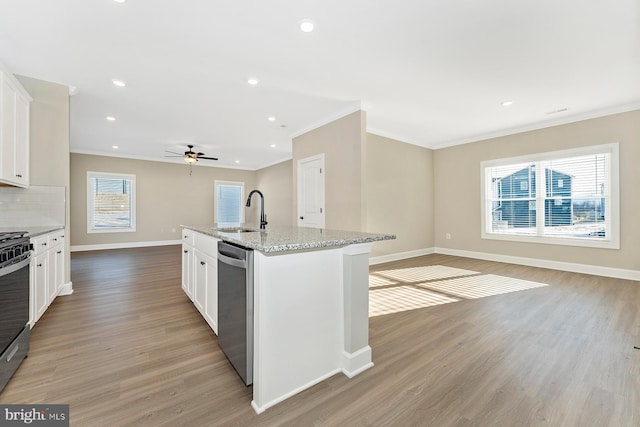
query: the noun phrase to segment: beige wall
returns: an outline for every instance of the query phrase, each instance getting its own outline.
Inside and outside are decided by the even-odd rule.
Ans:
[[[66,196],[66,236],[65,283],[70,282],[70,253],[69,249],[70,241],[70,205],[69,201],[70,189],[70,131],[69,127],[70,113],[70,106],[67,86],[21,76],[16,76],[20,82],[33,99],[30,105],[30,185],[39,186],[56,186],[65,187]]]
[[[180,240],[180,224],[187,224],[197,226],[211,226],[214,221],[214,180],[238,181],[245,183],[245,193],[255,188],[255,172],[250,171],[200,166],[194,166],[190,176],[188,165],[72,153],[71,158],[71,218],[72,242],[73,246]],[[87,234],[86,189],[87,171],[131,174],[136,175],[136,194],[137,226],[136,232]],[[257,203],[246,211],[247,218],[254,217]]]
[[[294,138],[292,143],[293,173],[292,189],[293,199],[293,220],[292,225],[296,225],[297,211],[297,161],[320,154],[325,154],[325,228],[332,229],[362,231],[366,229],[367,212],[363,178],[364,174],[365,154],[364,150],[365,126],[366,115],[362,110],[353,113]]]
[[[640,238],[640,222],[637,217],[640,212],[640,199],[637,188],[640,182],[640,169],[637,164],[640,157],[640,109],[632,112],[614,115],[463,145],[436,150],[434,157],[435,197],[435,243],[437,247],[541,259],[635,270],[640,270],[640,258],[638,254]],[[621,250],[587,248],[500,241],[481,239],[480,200],[480,161],[608,143],[618,142],[620,149],[620,188]],[[444,233],[451,233],[452,239],[446,241]]]
[[[290,226],[295,223],[293,219],[293,188],[292,179],[293,175],[292,166],[292,161],[290,160],[265,168],[256,171],[256,188],[262,192],[265,198],[265,212],[269,225],[266,227],[273,226]],[[253,220],[259,222],[259,213]]]
[[[366,134],[367,162],[366,166],[367,188],[367,231],[396,234],[397,240],[374,243],[372,256],[380,256],[426,249],[434,246],[434,216],[433,199],[434,195],[433,174],[433,150],[404,143],[376,135]]]

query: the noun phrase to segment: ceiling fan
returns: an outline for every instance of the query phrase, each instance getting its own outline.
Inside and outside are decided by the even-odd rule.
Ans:
[[[195,152],[191,149],[195,146],[190,144],[186,146],[188,146],[189,150],[184,152],[184,154],[179,153],[166,150],[166,152],[172,154],[164,157],[183,157],[184,161],[191,164],[196,162],[200,159],[213,160],[218,160],[218,158],[212,157],[206,157],[204,153],[200,152]]]

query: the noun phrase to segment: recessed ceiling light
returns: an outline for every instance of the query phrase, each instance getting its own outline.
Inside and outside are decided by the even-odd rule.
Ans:
[[[249,78],[247,81],[248,84],[253,85],[257,85],[259,82],[259,80],[255,78]]]
[[[307,19],[303,20],[299,23],[299,27],[301,31],[308,33],[313,31],[315,27],[314,23],[310,20]]]
[[[111,116],[106,116],[105,119],[109,121],[114,121],[116,120],[115,117]]]
[[[113,145],[112,147],[113,149],[117,149],[120,147],[116,145]]]
[[[506,100],[501,103],[501,105],[504,107],[510,106],[514,103],[513,102],[512,100]]]
[[[113,86],[114,85],[118,87],[125,87],[126,85],[127,84],[123,81],[118,79],[112,79]]]
[[[266,119],[269,121],[275,121],[276,119],[275,117],[271,116]]]
[[[270,147],[272,148],[276,148],[277,145],[275,144],[271,144]]]
[[[238,164],[241,162],[239,160],[235,160],[235,163]]]
[[[127,1],[125,0],[112,0],[118,3],[124,3]]]

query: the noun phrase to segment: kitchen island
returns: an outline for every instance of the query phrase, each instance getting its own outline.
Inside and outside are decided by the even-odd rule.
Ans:
[[[392,235],[308,228],[271,228],[264,230],[239,227],[196,227],[184,225],[185,229],[254,250],[254,310],[253,409],[259,413],[285,399],[340,372],[352,377],[373,366],[371,350],[368,341],[368,277],[369,255],[373,242],[394,239]]]

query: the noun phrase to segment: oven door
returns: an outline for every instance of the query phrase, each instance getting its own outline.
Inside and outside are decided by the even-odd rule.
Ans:
[[[21,332],[29,320],[29,273],[30,253],[26,253],[21,261],[10,265],[0,269],[0,355],[4,352],[10,344]]]

